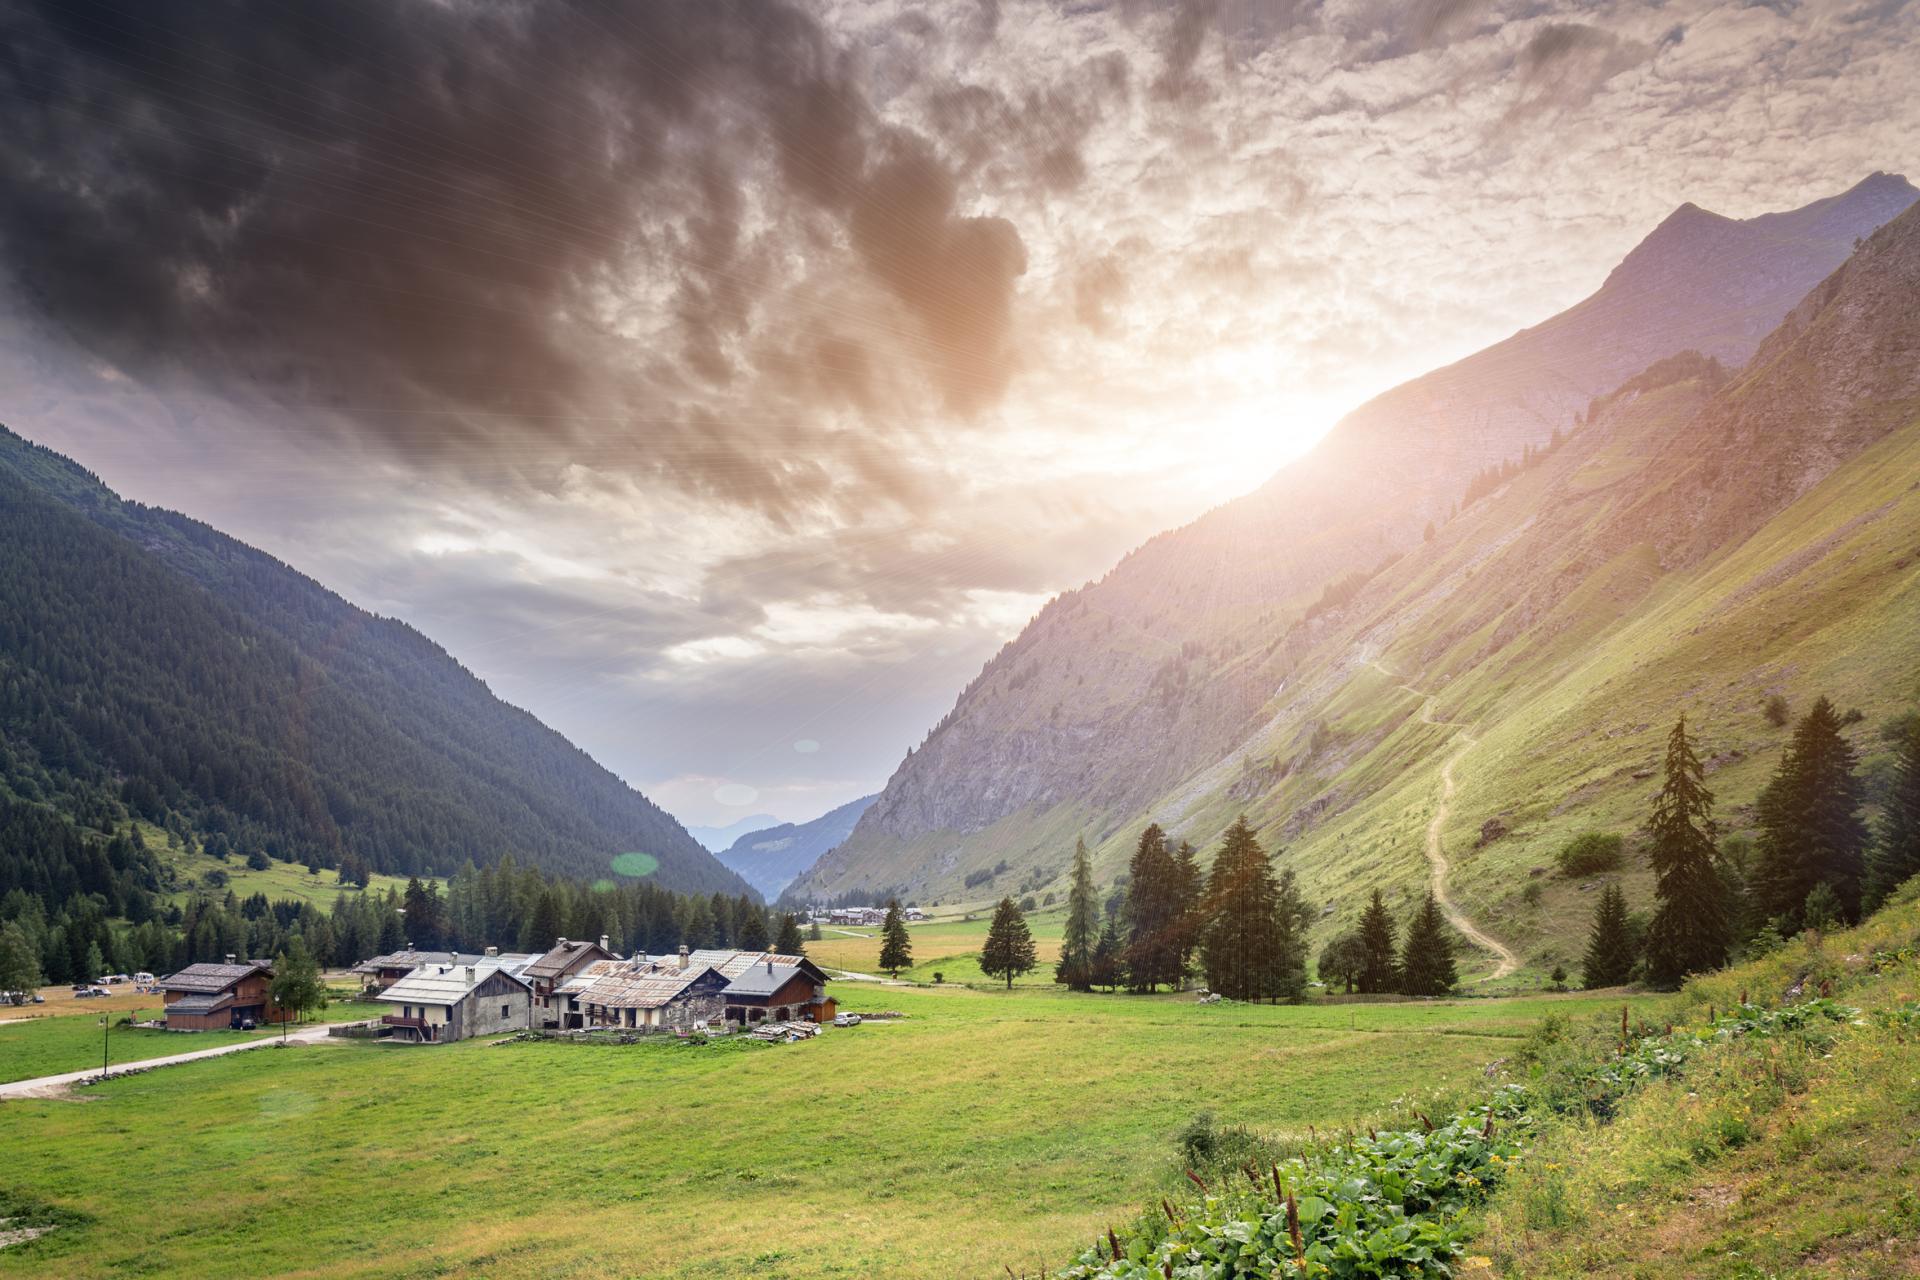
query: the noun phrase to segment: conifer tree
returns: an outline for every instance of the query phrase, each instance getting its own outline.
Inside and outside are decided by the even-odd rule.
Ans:
[[[1583,962],[1583,985],[1588,989],[1616,986],[1630,981],[1636,960],[1626,900],[1618,884],[1610,883],[1604,887],[1597,905]]]
[[[1227,830],[1213,864],[1207,886],[1208,923],[1200,944],[1203,970],[1209,989],[1229,998],[1249,1001],[1278,996],[1285,984],[1282,972],[1287,960],[1280,918],[1280,888],[1264,850],[1243,815]]]
[[[1399,970],[1399,988],[1405,994],[1419,996],[1438,996],[1448,993],[1458,982],[1453,953],[1453,942],[1435,896],[1430,890],[1421,907],[1408,927]]]
[[[1394,991],[1398,983],[1396,960],[1396,927],[1386,907],[1380,890],[1375,889],[1362,919],[1359,932],[1364,952],[1364,959],[1358,977],[1360,992],[1370,994],[1379,994]]]
[[[773,945],[773,950],[782,955],[805,955],[802,933],[797,918],[793,913],[781,913],[779,929]]]
[[[1648,976],[1654,984],[1673,989],[1687,974],[1716,969],[1726,963],[1733,932],[1716,860],[1712,794],[1704,785],[1702,768],[1687,731],[1683,712],[1670,734],[1664,768],[1665,780],[1648,825],[1657,904],[1646,942]]]
[[[997,905],[981,955],[981,969],[988,977],[1004,977],[1009,992],[1014,978],[1033,969],[1036,963],[1036,949],[1024,917],[1012,897],[1004,897]]]
[[[1061,954],[1055,978],[1072,990],[1091,991],[1093,984],[1094,959],[1099,940],[1099,910],[1093,883],[1090,858],[1083,839],[1076,839]]]
[[[319,966],[309,951],[301,935],[293,934],[286,948],[274,961],[274,973],[269,985],[269,998],[282,1012],[282,1016],[298,1022],[308,1013],[326,1007],[327,995]]]
[[[1205,878],[1197,863],[1197,853],[1190,842],[1183,840],[1173,856],[1172,879],[1175,909],[1175,927],[1177,936],[1176,983],[1183,983],[1194,970],[1196,956],[1206,922],[1206,913],[1204,905]]]
[[[880,968],[887,970],[891,976],[897,977],[900,970],[912,966],[912,954],[911,943],[898,900],[894,898],[888,902],[887,911],[882,926],[882,947],[878,963]]]
[[[1276,1000],[1299,1001],[1306,994],[1309,929],[1312,921],[1312,913],[1299,889],[1292,868],[1286,868],[1280,874],[1277,887],[1276,915],[1279,942],[1273,996]]]
[[[1895,742],[1895,772],[1870,860],[1864,904],[1866,910],[1876,908],[1901,884],[1920,873],[1920,714],[1909,716],[1901,723]]]
[[[733,945],[737,949],[747,951],[764,951],[768,949],[769,941],[767,914],[762,906],[743,896],[735,904],[736,929]]]
[[[1113,991],[1124,979],[1123,962],[1123,949],[1116,927],[1115,916],[1109,913],[1095,949],[1093,963],[1092,984]]]
[[[1798,723],[1776,773],[1761,794],[1756,809],[1760,835],[1751,889],[1758,910],[1764,917],[1779,917],[1795,927],[1803,922],[1806,899],[1818,884],[1827,883],[1839,898],[1845,920],[1856,919],[1861,905],[1867,827],[1859,812],[1863,799],[1863,787],[1855,772],[1857,754],[1841,733],[1841,723],[1830,702],[1822,696]]]
[[[1127,902],[1128,931],[1125,961],[1129,990],[1148,993],[1162,984],[1177,985],[1180,979],[1180,910],[1176,865],[1166,846],[1164,834],[1157,825],[1149,825],[1142,833],[1129,866]]]

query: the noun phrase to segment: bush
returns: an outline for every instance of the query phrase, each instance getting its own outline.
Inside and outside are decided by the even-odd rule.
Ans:
[[[270,860],[266,854],[259,850],[254,850],[247,855],[246,862],[247,867],[255,871],[264,871],[269,869],[271,864]]]
[[[1568,842],[1555,856],[1561,872],[1569,877],[1589,875],[1616,869],[1622,861],[1623,839],[1617,833],[1588,832],[1578,836]]]
[[[1789,705],[1784,695],[1778,693],[1768,696],[1763,705],[1763,714],[1768,723],[1776,727],[1784,727],[1789,720]]]

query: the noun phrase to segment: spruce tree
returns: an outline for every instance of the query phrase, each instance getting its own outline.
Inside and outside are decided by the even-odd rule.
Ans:
[[[1399,988],[1403,994],[1418,996],[1437,996],[1447,994],[1457,983],[1452,938],[1435,896],[1430,890],[1421,907],[1408,927],[1399,968]]]
[[[1379,994],[1395,991],[1398,981],[1396,962],[1396,929],[1379,889],[1375,889],[1362,919],[1359,932],[1365,956],[1358,977],[1359,989],[1362,993]]]
[[[1183,840],[1173,856],[1172,879],[1174,902],[1174,927],[1176,931],[1176,984],[1183,983],[1194,970],[1196,955],[1206,922],[1206,914],[1204,906],[1205,878],[1197,863],[1197,852],[1188,841]]]
[[[802,932],[796,916],[792,913],[781,913],[779,927],[772,949],[783,955],[805,955]]]
[[[1164,834],[1157,825],[1149,825],[1142,833],[1129,866],[1130,879],[1127,896],[1128,931],[1125,961],[1130,991],[1151,992],[1161,984],[1177,985],[1180,979],[1180,912],[1176,865],[1166,846]]]
[[[1276,917],[1279,938],[1273,997],[1293,1002],[1302,999],[1306,992],[1308,947],[1312,913],[1299,889],[1292,868],[1286,868],[1280,874],[1277,887]]]
[[[1920,872],[1920,715],[1912,715],[1902,720],[1896,737],[1895,772],[1870,860],[1863,906],[1867,909],[1877,908],[1897,887]]]
[[[745,951],[766,951],[769,944],[767,913],[761,905],[743,896],[735,905],[736,930],[733,944],[735,948]]]
[[[1751,889],[1758,911],[1765,917],[1780,917],[1793,927],[1802,924],[1807,897],[1818,884],[1828,884],[1839,898],[1845,919],[1856,919],[1861,904],[1868,830],[1859,812],[1864,797],[1862,785],[1855,772],[1857,754],[1841,733],[1840,720],[1829,701],[1822,696],[1798,723],[1777,771],[1760,796],[1756,809],[1760,835]]]
[[[1287,982],[1283,976],[1289,939],[1282,935],[1280,889],[1268,858],[1243,815],[1228,829],[1214,860],[1207,887],[1208,923],[1201,942],[1202,967],[1209,989],[1226,997],[1248,1001],[1278,996]]]
[[[1036,949],[1024,917],[1014,900],[1009,896],[1003,898],[997,905],[981,955],[981,969],[988,977],[1004,977],[1009,992],[1014,978],[1033,969],[1036,964]]]
[[[1609,883],[1604,888],[1597,905],[1583,962],[1583,985],[1588,989],[1616,986],[1630,981],[1636,960],[1626,901],[1619,884]]]
[[[882,946],[878,962],[880,968],[887,970],[891,976],[897,977],[900,970],[911,967],[912,963],[911,943],[898,900],[894,899],[889,901],[882,927]]]
[[[1093,883],[1090,858],[1083,839],[1076,839],[1061,954],[1055,978],[1072,990],[1091,991],[1093,984],[1094,956],[1099,940],[1099,910]]]
[[[1116,928],[1115,917],[1110,914],[1107,918],[1094,952],[1091,984],[1113,991],[1125,978],[1123,967],[1123,947]]]
[[[1704,786],[1702,768],[1687,731],[1684,712],[1669,735],[1663,787],[1648,824],[1657,906],[1646,940],[1648,975],[1654,984],[1673,989],[1688,974],[1715,969],[1725,964],[1733,937],[1714,845],[1716,830],[1712,817],[1713,794]]]

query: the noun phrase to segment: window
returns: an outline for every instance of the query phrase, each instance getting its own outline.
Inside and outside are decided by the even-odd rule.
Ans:
[[[500,1016],[503,1020],[509,1018],[511,1013],[511,1006],[507,1003],[502,1003]]]

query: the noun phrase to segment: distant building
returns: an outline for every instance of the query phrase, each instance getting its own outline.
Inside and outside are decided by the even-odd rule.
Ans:
[[[384,991],[422,965],[431,962],[465,965],[475,964],[486,958],[482,955],[442,951],[430,952],[412,949],[410,945],[398,951],[377,956],[353,966],[349,972],[362,976],[364,988],[370,995]]]
[[[268,987],[273,975],[270,965],[259,961],[239,961],[229,955],[224,963],[199,963],[159,980],[165,1008],[165,1024],[168,1030],[194,1031],[238,1028],[249,1022],[256,1026],[286,1019],[287,1015],[270,1001]]]
[[[456,957],[443,955],[442,961],[422,964],[375,997],[399,1010],[381,1018],[396,1039],[442,1044],[475,1036],[530,1029],[532,1013],[532,991],[528,982],[517,974],[536,957],[522,955],[477,957],[473,964],[448,963]]]
[[[529,984],[533,995],[535,1025],[550,1028],[579,1027],[577,999],[571,1002],[560,990],[571,978],[595,964],[619,959],[610,949],[608,936],[602,935],[598,944],[560,938],[552,949],[525,967],[520,974]],[[569,1011],[577,1016],[569,1023]]]
[[[644,1030],[687,1029],[697,1022],[715,1023],[723,1019],[746,1026],[765,1021],[809,1020],[831,1025],[837,1003],[826,994],[827,975],[803,956],[721,949],[688,950],[683,947],[677,955],[638,956],[626,961],[597,961],[556,990],[562,1027],[607,1026]]]

